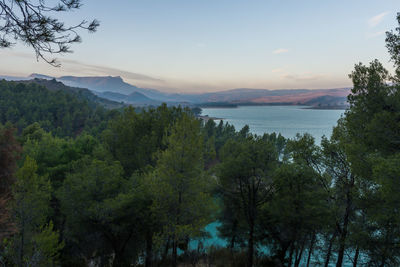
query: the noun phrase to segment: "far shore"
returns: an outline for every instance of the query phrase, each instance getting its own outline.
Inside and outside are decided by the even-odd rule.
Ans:
[[[302,106],[302,109],[306,109],[325,110],[345,110],[349,108],[349,106],[345,105],[322,106],[310,106],[302,104],[290,103],[251,103],[245,102],[247,103],[227,104],[220,104],[222,103],[215,104],[210,103],[212,104],[197,105],[201,108],[217,108],[226,109],[237,108],[241,106]],[[214,119],[220,119],[218,118],[211,118]]]
[[[310,106],[302,108],[304,109],[308,109],[323,110],[345,110],[349,108],[349,106]]]

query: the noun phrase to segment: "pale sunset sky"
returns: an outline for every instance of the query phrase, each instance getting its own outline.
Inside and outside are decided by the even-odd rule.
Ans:
[[[0,75],[26,76],[34,72],[58,77],[64,75],[87,76],[120,76],[126,81],[134,85],[174,92],[201,92],[240,88],[286,89],[305,88],[313,89],[347,87],[352,86],[348,76],[357,62],[367,63],[376,58],[380,59],[387,67],[391,68],[385,45],[385,31],[393,29],[397,26],[395,17],[400,8],[400,0],[221,0],[84,0],[81,10],[61,15],[69,24],[76,23],[81,19],[98,19],[101,24],[97,32],[92,34],[81,31],[83,42],[72,47],[74,53],[57,57],[63,66],[56,68],[41,61],[37,62],[32,48],[17,44],[13,49],[0,49]]]

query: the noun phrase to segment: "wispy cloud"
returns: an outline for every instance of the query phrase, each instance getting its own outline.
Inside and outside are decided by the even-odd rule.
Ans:
[[[282,68],[279,68],[271,70],[272,73],[280,73],[284,71]]]
[[[132,72],[123,70],[116,68],[101,66],[97,65],[87,64],[77,61],[73,60],[63,59],[61,61],[64,67],[71,67],[71,64],[72,65],[74,69],[78,69],[82,71],[83,70],[89,73],[93,73],[95,75],[102,75],[121,76],[127,79],[143,81],[153,81],[160,82],[163,80],[146,75]]]
[[[378,31],[380,32],[367,33],[367,37],[366,35],[367,39],[369,39],[374,38],[385,34],[386,31]]]
[[[368,20],[368,23],[370,27],[375,27],[381,23],[385,16],[389,14],[389,12],[387,11],[385,12],[383,12],[377,15],[376,15]]]
[[[60,59],[61,66],[61,70],[66,70],[72,72],[78,72],[84,75],[89,75],[98,76],[102,75],[107,76],[121,76],[124,78],[132,80],[143,81],[160,82],[164,82],[164,80],[143,74],[137,73],[116,68],[108,67],[99,65],[87,64],[76,60],[64,59]],[[23,58],[35,59],[32,54],[21,52],[9,52],[9,54],[15,56]]]
[[[296,81],[313,81],[318,80],[324,78],[324,75],[319,74],[305,73],[300,75],[286,74],[281,77],[284,79]]]
[[[289,52],[289,49],[284,48],[280,48],[275,50],[274,49],[273,54],[280,54]]]

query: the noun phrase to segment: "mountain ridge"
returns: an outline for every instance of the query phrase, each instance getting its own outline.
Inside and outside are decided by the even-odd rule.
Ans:
[[[272,104],[285,103],[305,105],[312,103],[316,106],[336,106],[336,103],[341,103],[340,107],[348,105],[344,100],[350,92],[350,88],[316,89],[278,89],[274,90],[268,89],[236,88],[222,91],[203,93],[166,93],[155,89],[138,87],[125,82],[121,76],[62,76],[58,78],[36,73],[32,73],[29,77],[33,78],[50,79],[55,79],[63,83],[68,86],[86,88],[92,91],[97,95],[115,101],[122,101],[129,104],[142,105],[158,105],[163,102],[173,105],[179,104],[186,105],[199,105],[207,103],[228,103],[239,104],[243,103],[260,105],[261,104]],[[330,98],[325,98],[322,96],[330,96]],[[19,77],[23,80],[27,77]],[[135,93],[132,97],[128,96]]]

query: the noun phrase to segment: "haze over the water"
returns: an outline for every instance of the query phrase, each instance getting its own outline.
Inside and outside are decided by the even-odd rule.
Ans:
[[[73,46],[74,53],[59,58],[62,64],[61,68],[52,67],[42,61],[36,62],[32,49],[18,45],[11,49],[0,49],[0,75],[26,76],[33,72],[56,76],[70,75],[87,76],[121,75],[127,82],[139,86],[179,92],[196,92],[213,91],[234,88],[264,88],[268,89],[295,88],[330,88],[347,87],[351,84],[347,76],[359,60],[366,63],[376,58],[381,59],[387,66],[391,65],[384,46],[385,30],[394,28],[396,11],[400,10],[400,0],[347,0],[327,1],[315,0],[295,1],[201,0],[156,0],[152,1],[130,0],[109,1],[103,0],[88,0],[79,12],[65,14],[67,22],[76,23],[81,17],[96,18],[102,22],[97,34],[82,33],[83,43]]]

